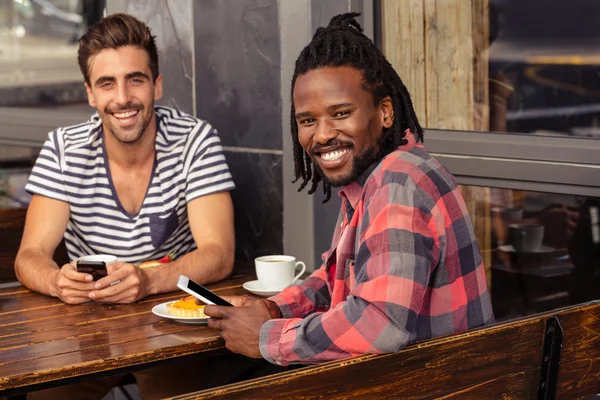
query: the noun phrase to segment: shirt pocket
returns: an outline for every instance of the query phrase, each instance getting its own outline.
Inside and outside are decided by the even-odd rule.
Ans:
[[[166,216],[149,215],[150,232],[152,244],[155,249],[160,249],[162,245],[166,242],[178,227],[178,216],[174,210],[172,213]]]

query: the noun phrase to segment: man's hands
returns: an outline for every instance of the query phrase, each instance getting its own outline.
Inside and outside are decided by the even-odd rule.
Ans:
[[[94,284],[92,281],[92,276],[88,274],[77,272],[76,268],[75,263],[65,264],[63,267],[56,271],[52,284],[51,292],[52,296],[57,297],[67,304],[80,304],[90,300],[89,293],[93,290]]]
[[[67,304],[80,304],[91,300],[104,303],[132,303],[148,296],[148,278],[144,272],[132,264],[121,262],[107,265],[108,275],[94,283],[90,274],[77,272],[76,262],[64,265],[61,269],[57,270],[55,276],[52,287],[52,295],[60,299]]]
[[[259,348],[259,338],[262,325],[267,321],[276,318],[281,318],[281,314],[277,304],[269,300],[259,299],[248,296],[225,296],[223,298],[235,306],[233,307],[207,305],[205,309],[205,314],[211,317],[208,321],[208,326],[220,330],[220,336],[226,341],[226,348],[233,352],[245,355],[254,358],[262,358]]]
[[[88,298],[97,302],[110,303],[122,303],[120,304],[132,303],[141,299],[148,295],[148,286],[149,284],[147,276],[144,271],[132,264],[121,262],[107,265],[108,275],[100,279],[93,284],[93,290],[88,293]]]

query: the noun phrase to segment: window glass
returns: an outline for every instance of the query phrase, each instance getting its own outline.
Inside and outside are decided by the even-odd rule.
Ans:
[[[382,3],[382,49],[408,88],[422,126],[430,129],[513,132],[518,134],[600,138],[600,54],[600,2],[585,0],[489,0],[473,1],[449,0],[432,2],[419,0],[387,1]]]
[[[5,209],[26,207],[29,203],[31,199],[31,195],[25,191],[25,187],[35,161],[40,150],[39,148],[0,146],[0,209]]]
[[[600,199],[587,197],[491,188],[461,187],[474,225],[486,267],[488,280],[491,290],[493,306],[497,320],[508,319],[600,298],[600,227],[599,223]]]
[[[85,104],[87,100],[77,62],[77,52],[78,40],[90,24],[97,22],[104,14],[105,0],[1,0],[0,5],[0,106],[39,107],[81,103]]]

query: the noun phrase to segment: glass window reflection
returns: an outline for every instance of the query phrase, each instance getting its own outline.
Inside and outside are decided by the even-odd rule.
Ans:
[[[51,106],[86,103],[86,97],[76,60],[78,40],[90,24],[97,22],[104,14],[105,0],[1,0],[0,8],[0,106],[43,107]]]
[[[488,193],[486,197],[475,198],[466,196],[467,204],[483,200],[486,204],[473,219],[483,255],[486,260],[494,310],[499,321],[600,298],[600,233],[599,222],[600,198],[491,188],[476,188]],[[474,187],[462,187],[468,193],[473,192]]]

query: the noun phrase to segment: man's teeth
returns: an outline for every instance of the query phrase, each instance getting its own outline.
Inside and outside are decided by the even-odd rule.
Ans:
[[[120,113],[113,113],[114,116],[118,118],[126,118],[131,117],[137,114],[138,111],[136,110],[131,110],[133,111],[129,111]]]
[[[321,153],[320,157],[324,160],[329,161],[333,161],[338,159],[342,157],[348,150],[349,149],[343,149],[341,150],[337,150],[325,153]]]

